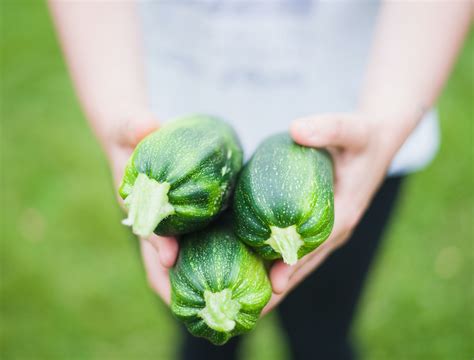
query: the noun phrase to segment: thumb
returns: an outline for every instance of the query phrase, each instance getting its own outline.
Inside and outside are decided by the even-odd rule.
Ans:
[[[368,140],[367,123],[360,117],[353,114],[323,114],[315,116],[297,119],[292,124],[290,130],[291,135],[296,142],[302,145],[312,147],[337,147],[359,149],[365,146]]]
[[[153,234],[147,239],[153,246],[156,250],[158,254],[161,263],[163,267],[167,268],[171,268],[174,264],[177,258],[179,247],[176,237],[168,237],[158,236]]]
[[[274,294],[280,294],[284,293],[287,289],[288,284],[292,273],[294,271],[293,267],[286,264],[282,261],[276,261],[272,266],[270,272],[270,278],[272,285],[272,289]]]

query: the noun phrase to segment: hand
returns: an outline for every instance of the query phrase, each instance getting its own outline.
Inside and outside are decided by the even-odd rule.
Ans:
[[[335,222],[333,230],[329,238],[318,248],[298,261],[295,265],[290,266],[280,261],[275,262],[270,271],[270,277],[274,293],[269,303],[264,310],[264,314],[272,309],[299,283],[314,270],[336,249],[345,243],[358,223],[386,174],[388,168],[394,155],[405,139],[407,132],[397,128],[397,123],[393,117],[381,118],[363,114],[326,114],[297,120],[292,125],[290,131],[293,138],[299,144],[310,147],[325,148],[331,153],[334,164],[335,184]]]
[[[126,164],[135,147],[141,139],[158,128],[158,121],[149,112],[137,112],[128,119],[122,121],[114,122],[112,126],[98,134],[103,143],[107,154],[110,161],[117,190],[119,188]],[[168,304],[170,303],[170,287],[168,269],[174,265],[178,251],[178,245],[177,240],[173,237],[162,237],[153,235],[146,239],[140,239],[141,252],[148,281],[153,290]],[[123,201],[119,197],[119,201],[123,206]]]

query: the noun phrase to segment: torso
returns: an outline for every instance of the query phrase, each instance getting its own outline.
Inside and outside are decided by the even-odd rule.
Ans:
[[[161,1],[141,3],[150,88],[154,109],[160,119],[170,119],[187,113],[206,113],[221,116],[235,126],[248,157],[262,139],[277,132],[286,131],[292,120],[299,117],[324,112],[354,111],[364,74],[378,8],[378,2],[345,2],[298,0],[261,2],[221,1],[199,1],[193,2]],[[424,166],[435,154],[438,142],[437,117],[432,113],[420,122],[419,128],[412,134],[392,165],[391,173],[408,172]]]

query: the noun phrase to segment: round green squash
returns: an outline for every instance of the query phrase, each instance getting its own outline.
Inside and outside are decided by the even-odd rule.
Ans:
[[[170,271],[171,291],[171,309],[173,314],[180,319],[194,336],[205,338],[217,345],[222,345],[232,337],[249,331],[254,328],[262,310],[269,300],[272,292],[270,283],[262,260],[234,235],[231,225],[225,224],[214,224],[201,231],[183,236],[180,242],[180,250],[176,266]]]
[[[242,166],[242,149],[235,133],[229,125],[216,118],[203,115],[193,115],[172,121],[148,136],[137,145],[126,167],[119,193],[128,209],[128,216],[123,223],[132,227],[134,234],[146,237],[154,232],[159,235],[177,235],[203,228],[221,211],[225,208],[237,175]]]
[[[329,235],[332,229],[334,218],[333,174],[331,158],[326,151],[300,146],[293,141],[288,134],[277,134],[265,140],[258,148],[242,172],[237,183],[234,201],[236,232],[239,238],[252,247],[264,258],[269,260],[282,258],[287,264],[294,264],[300,258],[318,247]]]

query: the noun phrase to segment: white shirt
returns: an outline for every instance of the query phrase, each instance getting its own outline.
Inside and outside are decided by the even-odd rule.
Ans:
[[[326,112],[349,112],[355,109],[365,70],[379,4],[367,1],[356,2],[314,1],[308,0],[258,1],[213,0],[187,1],[160,0],[153,2],[141,2],[148,76],[153,108],[159,119],[170,119],[190,113],[205,113],[219,116],[231,123],[239,134],[247,159],[264,138],[275,133],[288,130],[291,121],[299,117]],[[393,175],[414,171],[427,165],[435,155],[439,144],[439,132],[436,112],[430,111],[422,120],[395,157],[389,173]]]

